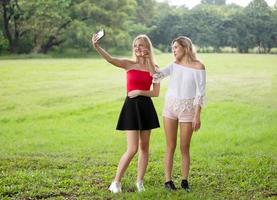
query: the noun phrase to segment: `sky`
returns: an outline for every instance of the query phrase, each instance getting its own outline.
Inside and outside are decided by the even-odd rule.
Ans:
[[[200,0],[168,0],[169,4],[172,5],[185,5],[189,8],[191,8],[196,5],[200,3],[202,1]],[[226,3],[229,4],[234,3],[244,7],[248,5],[252,0],[226,0]],[[275,1],[276,0],[266,0],[267,4],[272,7],[274,5]],[[159,2],[165,1],[163,0],[156,0]]]

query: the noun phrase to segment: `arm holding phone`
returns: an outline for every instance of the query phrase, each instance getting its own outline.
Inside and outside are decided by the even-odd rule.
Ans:
[[[104,36],[104,34],[99,35],[97,32],[97,34],[93,34],[92,40],[92,44],[96,51],[107,61],[113,65],[117,67],[119,67],[125,69],[130,65],[131,61],[126,59],[121,59],[113,57],[106,51],[102,48],[101,48],[99,44],[99,40]],[[99,36],[103,35],[102,36],[102,37]]]

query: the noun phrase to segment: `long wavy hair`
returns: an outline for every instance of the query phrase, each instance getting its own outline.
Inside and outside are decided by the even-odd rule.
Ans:
[[[144,34],[141,34],[137,36],[133,41],[132,47],[134,47],[136,41],[136,40],[141,39],[145,45],[145,46],[149,51],[149,55],[151,60],[154,62],[153,53],[154,55],[153,51],[153,47],[151,41],[148,36]],[[136,59],[136,57],[134,48],[133,49],[133,59],[137,60]]]
[[[172,41],[171,46],[173,46],[174,42],[176,42],[184,48],[184,54],[186,60],[187,58],[187,61],[192,62],[200,62],[200,61],[197,57],[196,53],[195,48],[190,38],[189,38],[185,36],[180,36],[176,38]]]

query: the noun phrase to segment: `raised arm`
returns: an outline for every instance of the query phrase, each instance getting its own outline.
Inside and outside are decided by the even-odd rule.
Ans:
[[[113,57],[99,45],[99,41],[97,41],[95,34],[94,34],[91,41],[92,41],[92,44],[96,51],[108,62],[117,67],[121,67],[119,68],[127,69],[131,64],[133,62],[127,59],[121,59]]]
[[[150,56],[148,56],[147,58],[146,56],[147,62],[148,67],[149,65],[149,72],[153,75],[155,73],[155,69],[157,65],[156,66],[154,62]]]

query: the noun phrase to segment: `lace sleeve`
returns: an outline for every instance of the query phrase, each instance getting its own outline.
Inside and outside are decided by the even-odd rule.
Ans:
[[[159,82],[167,76],[171,74],[171,72],[172,64],[169,65],[161,70],[158,68],[155,69],[155,73],[153,74],[153,78],[152,83],[161,83]]]
[[[206,103],[206,85],[206,71],[204,70],[200,70],[202,71],[197,71],[196,70],[195,75],[196,91],[196,95],[193,103],[194,107],[196,105],[200,105],[202,108]]]
[[[155,72],[153,75],[153,78],[152,83],[160,83],[160,82],[165,76],[160,70],[159,72]]]
[[[197,96],[194,98],[193,105],[194,106],[199,105],[200,107],[204,107],[206,104],[206,97],[204,96]]]

